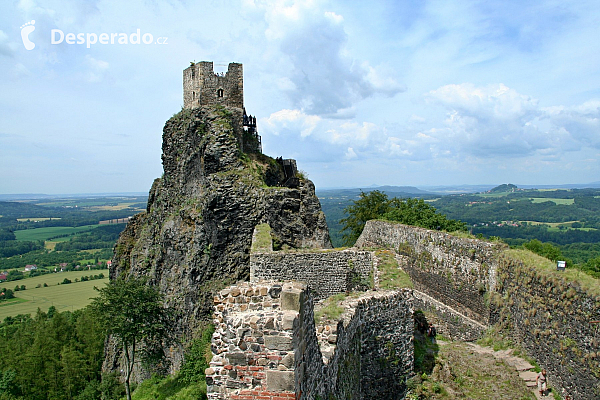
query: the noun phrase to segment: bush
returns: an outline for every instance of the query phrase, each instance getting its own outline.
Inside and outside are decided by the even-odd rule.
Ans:
[[[204,373],[205,369],[209,367],[209,362],[212,355],[210,348],[212,335],[214,331],[214,325],[210,325],[203,330],[201,337],[192,341],[191,345],[185,353],[185,361],[180,370],[179,375],[179,380],[186,383],[191,383],[199,381],[204,381],[205,376]]]

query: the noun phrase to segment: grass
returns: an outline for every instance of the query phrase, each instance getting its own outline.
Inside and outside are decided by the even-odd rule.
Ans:
[[[100,225],[85,225],[87,226],[73,227],[48,227],[31,229],[19,230],[14,232],[17,240],[24,241],[28,241],[47,240],[50,238],[60,235],[72,235],[83,232],[89,231]]]
[[[585,291],[590,294],[596,295],[600,295],[600,280],[593,277],[578,269],[572,268],[568,268],[564,271],[556,271],[556,263],[546,258],[540,256],[528,250],[520,249],[509,249],[504,252],[508,257],[521,261],[526,265],[536,268],[539,272],[548,276],[564,278],[568,282],[572,282],[578,284]]]
[[[324,301],[324,305],[320,309],[316,310],[314,314],[316,323],[319,323],[323,318],[332,320],[337,321],[344,311],[344,308],[339,305],[341,301],[345,300],[346,296],[345,294],[337,294],[332,296],[331,296]]]
[[[137,210],[140,208],[133,207],[131,207],[139,203],[137,202],[126,202],[124,203],[120,203],[116,205],[109,205],[91,206],[89,207],[89,211],[118,211],[130,208]]]
[[[498,360],[489,354],[479,354],[462,342],[449,342],[440,346],[430,344],[427,337],[417,333],[415,340],[415,359],[419,358],[427,361],[416,369],[417,374],[406,383],[411,390],[406,399],[431,400],[435,399],[454,400],[462,399],[501,400],[534,400],[535,396],[526,386],[513,368]]]
[[[0,321],[6,317],[21,314],[31,314],[36,312],[38,308],[45,311],[52,305],[60,311],[71,311],[82,308],[88,305],[96,294],[94,287],[103,287],[104,283],[108,283],[108,270],[84,270],[49,274],[8,282],[3,282],[0,286],[13,290],[14,286],[26,285],[27,290],[14,292],[16,298],[21,299],[17,302],[0,307]],[[82,282],[75,282],[75,279],[79,279],[83,276],[95,275],[104,274],[106,278]],[[72,280],[72,284],[57,285],[66,278]],[[44,282],[49,287],[43,287]],[[42,287],[36,288],[39,283]]]
[[[408,274],[401,270],[396,259],[395,254],[392,250],[380,249],[375,252],[376,257],[379,258],[378,268],[379,272],[379,287],[383,289],[413,288],[413,283]]]
[[[0,302],[0,307],[3,307],[12,305],[18,303],[26,302],[27,300],[20,298],[15,297],[15,298],[10,299],[6,300]]]
[[[530,198],[532,201],[532,203],[538,203],[549,202],[547,201],[553,202],[558,205],[570,205],[574,204],[574,199],[553,198]]]
[[[272,251],[272,245],[271,230],[270,226],[266,223],[260,224],[255,227],[255,234],[253,238],[251,250],[253,252],[265,252]]]
[[[170,376],[163,378],[156,377],[146,380],[139,385],[132,394],[132,400],[189,400],[206,399],[206,382],[200,382],[189,384],[182,382],[175,376]]]

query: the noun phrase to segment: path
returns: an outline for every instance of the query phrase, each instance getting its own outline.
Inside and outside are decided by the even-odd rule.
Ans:
[[[552,399],[552,393],[547,390],[545,396],[540,396],[539,391],[538,393],[536,380],[537,374],[534,370],[534,366],[527,361],[519,357],[512,355],[514,349],[495,351],[491,348],[478,345],[474,343],[465,343],[469,346],[476,352],[480,354],[489,354],[497,359],[501,360],[506,364],[514,368],[519,374],[519,375],[525,382],[535,395],[537,399]]]

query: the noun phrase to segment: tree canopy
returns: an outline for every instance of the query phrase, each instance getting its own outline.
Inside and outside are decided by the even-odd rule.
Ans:
[[[163,296],[156,287],[148,284],[147,279],[130,277],[126,279],[120,278],[99,289],[99,296],[94,299],[91,306],[106,334],[111,335],[122,348],[124,359],[125,383],[127,398],[131,400],[131,394],[129,381],[138,354],[142,348],[141,358],[148,358],[150,350],[161,344],[170,340],[171,336],[169,329],[170,316],[163,304]]]
[[[344,225],[342,231],[346,231],[343,236],[345,244],[353,245],[361,234],[366,222],[372,219],[380,219],[399,222],[404,224],[417,226],[425,228],[449,231],[466,230],[466,224],[460,221],[449,219],[444,215],[437,212],[435,208],[422,199],[410,198],[402,199],[394,197],[390,200],[385,193],[376,190],[367,193],[361,192],[360,197],[344,210],[348,216],[339,221]]]

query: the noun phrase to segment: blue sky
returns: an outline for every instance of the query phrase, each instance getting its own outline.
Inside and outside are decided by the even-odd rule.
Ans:
[[[182,107],[182,71],[192,61],[243,62],[247,112],[257,116],[265,154],[295,159],[318,187],[362,187],[370,185],[537,184],[587,183],[600,181],[600,2],[594,1],[309,1],[185,1],[21,0],[0,2],[0,193],[90,193],[149,190],[153,179],[161,175],[161,138],[164,122]],[[136,33],[152,35],[152,44],[52,44],[52,29],[68,34]],[[27,51],[21,29],[27,29],[34,48]],[[167,44],[153,44],[158,39]]]

